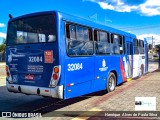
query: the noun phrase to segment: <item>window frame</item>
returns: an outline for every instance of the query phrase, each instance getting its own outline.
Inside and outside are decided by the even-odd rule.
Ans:
[[[112,40],[115,39],[111,36],[116,35],[118,36],[118,41],[119,53],[118,54],[114,54],[112,51],[112,55],[121,55],[125,54],[125,48],[124,35],[119,34],[115,33],[111,33],[110,35],[111,37],[110,42],[111,40],[110,44],[114,45],[114,41]],[[120,47],[124,48],[123,49],[123,52],[121,53]],[[120,40],[122,40],[122,44],[120,44]],[[116,44],[117,44],[117,43],[116,42]]]
[[[96,48],[98,41],[100,43],[101,42],[100,37],[100,32],[102,32],[106,33],[107,37],[107,42],[109,46],[110,49],[110,32],[103,30],[98,29],[94,29],[93,34],[94,32],[94,44],[95,54],[98,56],[110,55],[111,54],[111,50],[107,55],[106,53],[100,54],[97,53],[97,48]],[[96,40],[95,37],[96,36]],[[103,41],[102,43],[104,43]],[[96,32],[96,35],[95,34]]]
[[[67,21],[65,23],[65,39],[66,43],[65,41],[66,45],[66,52],[67,56],[72,57],[89,57],[94,55],[94,45],[93,36],[92,27],[91,27],[84,25],[77,23],[79,24]],[[90,54],[84,55],[86,54],[78,55],[80,54],[76,55],[70,55],[68,52],[69,48],[68,44],[70,40],[71,42],[71,40],[67,34],[68,33],[67,30],[66,26],[68,25],[74,25],[76,28],[76,32],[77,32],[77,26],[84,27],[82,28],[87,28],[88,30],[88,40],[87,41],[85,40],[78,40],[77,37],[77,33],[74,33],[76,34],[76,39],[74,40],[78,41],[85,42],[85,43],[90,42],[93,44],[93,49],[92,54]]]
[[[140,54],[140,50],[139,50],[139,40],[136,38],[133,39],[133,48],[134,48],[134,51],[133,51],[134,53],[133,53],[134,55],[139,55]],[[138,51],[138,53],[135,53],[135,48],[137,48]],[[135,40],[137,41],[135,42]],[[136,43],[136,44],[135,43]]]
[[[139,42],[139,54],[145,54],[145,53],[144,50],[145,52],[144,45],[144,41],[140,39]],[[143,51],[141,51],[142,48]],[[141,44],[142,42],[142,46]]]

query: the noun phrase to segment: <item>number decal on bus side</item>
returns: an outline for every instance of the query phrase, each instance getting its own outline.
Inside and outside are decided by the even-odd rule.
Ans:
[[[42,57],[41,55],[41,57],[37,56],[38,57],[29,57],[29,62],[43,62]]]
[[[77,63],[73,64],[68,64],[68,71],[72,71],[81,70],[83,69],[83,64],[81,63]]]

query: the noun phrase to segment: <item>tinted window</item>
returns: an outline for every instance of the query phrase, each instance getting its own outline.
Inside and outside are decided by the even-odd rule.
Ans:
[[[96,54],[101,55],[105,55],[110,54],[110,48],[109,37],[109,33],[103,31],[99,31],[95,30],[94,32],[95,36],[94,34],[95,38],[96,44]]]
[[[144,41],[143,40],[139,40],[139,50],[140,54],[144,54]]]
[[[111,37],[111,46],[112,54],[120,54],[120,45],[119,47],[120,40],[120,36],[115,34],[112,34]]]
[[[139,46],[138,39],[134,39],[134,54],[139,54]]]
[[[126,52],[127,50],[127,55],[131,55],[132,53],[132,45],[128,43],[127,44],[127,48]]]
[[[70,35],[69,34],[71,40],[72,38],[73,40],[76,39],[76,27],[74,25],[70,25],[69,27]]]
[[[55,20],[53,15],[45,15],[43,16],[36,16],[22,19],[16,20],[10,23],[9,26],[7,40],[7,44],[10,45],[18,44],[29,43],[49,42],[54,42],[56,39],[56,29]]]
[[[89,55],[93,55],[93,44],[92,35],[92,31],[91,29],[84,26],[74,25],[70,24],[66,24],[66,37],[67,43],[66,41],[67,45],[67,54],[70,56],[80,56]],[[69,31],[71,32],[68,32]]]

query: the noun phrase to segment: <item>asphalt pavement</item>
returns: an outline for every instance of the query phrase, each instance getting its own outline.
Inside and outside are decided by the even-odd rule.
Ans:
[[[160,71],[156,68],[158,68],[158,64],[154,62],[150,62],[149,65],[149,74],[145,75],[138,79],[123,83],[122,85],[116,87],[116,90],[110,93],[106,93],[106,91],[102,91],[82,96],[67,100],[62,100],[50,98],[46,97],[46,98],[40,96],[32,95],[26,95],[18,93],[14,94],[7,91],[7,89],[5,85],[5,64],[1,65],[0,66],[0,110],[1,112],[5,111],[18,112],[31,112],[42,113],[42,115],[50,118],[45,118],[48,119],[60,120],[62,119],[66,120],[72,119],[76,120],[83,119],[101,119],[99,118],[93,117],[80,117],[80,116],[83,112],[79,114],[74,114],[74,112],[79,111],[96,111],[97,114],[100,111],[135,111],[135,97],[156,97],[156,111],[160,111],[160,75]],[[122,118],[120,117],[111,117],[107,119],[114,119],[118,120]],[[132,118],[135,119],[144,119],[143,117],[139,117],[137,118]],[[132,119],[129,117],[123,117],[123,119]],[[101,118],[102,119],[106,119],[106,117],[101,117]],[[68,112],[66,113],[62,113],[62,111]],[[149,118],[144,118],[147,119]],[[158,118],[153,118],[156,119]]]

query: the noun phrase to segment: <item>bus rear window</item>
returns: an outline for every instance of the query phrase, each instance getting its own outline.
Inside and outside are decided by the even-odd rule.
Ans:
[[[39,43],[48,42],[52,42],[56,41],[56,28],[55,19],[53,15],[44,15],[42,16],[37,16],[25,18],[17,20],[10,22],[8,30],[7,43],[7,45],[23,44],[30,43]]]

